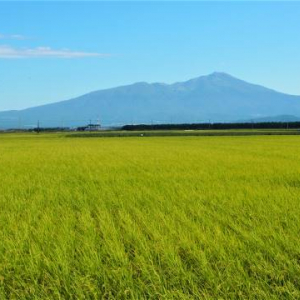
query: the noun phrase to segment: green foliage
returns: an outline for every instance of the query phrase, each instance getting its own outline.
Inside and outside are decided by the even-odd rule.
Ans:
[[[221,130],[254,129],[289,129],[287,128],[300,129],[300,121],[294,122],[262,122],[228,123],[196,123],[174,124],[156,124],[148,125],[150,124],[128,125],[122,126],[122,130],[134,131],[143,130],[210,130],[208,129],[217,130]]]
[[[0,299],[300,299],[300,293],[300,200],[300,139],[296,136],[200,137],[151,137],[143,139],[138,137],[99,139],[66,138],[61,135],[20,135],[0,135]]]

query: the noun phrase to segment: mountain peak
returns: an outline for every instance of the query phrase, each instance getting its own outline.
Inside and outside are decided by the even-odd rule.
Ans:
[[[194,78],[183,83],[177,83],[176,86],[183,84],[187,87],[191,88],[192,89],[198,88],[204,85],[207,86],[216,86],[231,85],[240,80],[226,73],[222,72],[213,72],[213,73],[206,75]]]
[[[223,72],[214,72],[210,74],[206,76],[204,76],[210,79],[219,79],[224,80],[226,79],[228,80],[237,79],[235,78],[231,75],[227,73]]]
[[[232,76],[228,74],[229,73],[215,71],[215,72],[212,73],[207,76],[216,77],[232,77]]]
[[[192,79],[187,82],[204,81],[202,80],[207,81],[224,80],[229,80],[236,79],[236,78],[227,73],[223,72],[214,72],[207,75],[203,75]]]

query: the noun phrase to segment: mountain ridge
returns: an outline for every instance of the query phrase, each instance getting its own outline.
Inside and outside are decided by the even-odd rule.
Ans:
[[[159,122],[163,123],[202,122],[206,120],[229,122],[244,119],[262,118],[283,115],[300,115],[300,96],[287,94],[270,89],[260,85],[250,83],[223,72],[215,72],[205,76],[201,76],[185,81],[168,84],[156,82],[152,83],[138,82],[113,88],[98,90],[70,99],[20,110],[16,110],[0,112],[0,127],[9,128],[19,126],[27,126],[40,120],[44,126],[53,126],[60,122],[68,126],[75,126],[86,124],[90,119],[94,120],[100,118],[104,125]]]

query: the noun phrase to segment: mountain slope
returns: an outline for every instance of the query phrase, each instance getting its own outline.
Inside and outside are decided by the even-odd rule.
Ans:
[[[281,115],[293,115],[300,116],[300,96],[294,96],[285,94],[243,81],[224,73],[214,73],[207,76],[203,76],[184,82],[175,83],[170,85],[158,83],[149,84],[143,82],[125,86],[93,92],[74,99],[19,111],[0,112],[0,127],[6,127],[28,126],[36,124],[39,119],[42,126],[59,126],[64,125],[68,126],[86,124],[90,119],[95,120],[99,118],[103,124],[109,125],[116,124],[163,122],[167,123],[172,122],[180,123],[184,122],[219,121],[233,121],[241,119],[248,119]]]
[[[277,115],[279,116],[267,117],[256,118],[249,120],[241,120],[241,122],[254,123],[271,122],[298,122],[300,121],[300,117],[298,117],[291,115]]]

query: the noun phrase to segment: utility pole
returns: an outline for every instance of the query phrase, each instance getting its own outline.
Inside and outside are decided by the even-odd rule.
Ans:
[[[38,119],[37,126],[37,132],[39,135],[40,131],[40,121]]]
[[[18,127],[20,131],[21,129],[21,117],[19,115],[18,122]]]
[[[98,124],[100,128],[101,126],[100,119],[100,115],[98,115],[97,124],[97,126]]]

